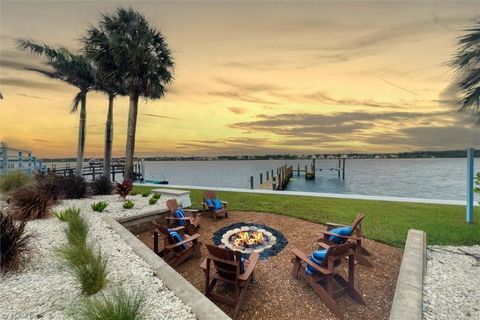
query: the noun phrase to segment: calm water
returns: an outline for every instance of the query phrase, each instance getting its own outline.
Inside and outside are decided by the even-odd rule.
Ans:
[[[335,172],[325,171],[318,173],[316,179],[308,181],[301,174],[298,178],[295,173],[288,187],[288,191],[303,191],[388,196],[411,197],[441,199],[464,200],[466,189],[466,159],[357,159],[348,159],[346,163],[346,180],[338,179]],[[303,161],[297,160],[288,161],[284,160],[253,160],[251,161],[192,161],[170,162],[146,162],[147,179],[154,178],[159,179],[163,176],[172,184],[249,188],[249,177],[253,175],[257,184],[259,180],[259,173],[276,168],[286,163],[293,164],[295,169],[298,162],[303,167],[311,162],[307,160]],[[317,168],[327,168],[335,166],[335,160],[317,160]],[[480,163],[477,158],[475,163],[476,169]]]
[[[298,178],[295,173],[288,187],[288,191],[302,191],[370,195],[426,198],[437,199],[464,200],[466,189],[466,159],[357,159],[348,159],[346,163],[346,180],[338,179],[335,172],[326,171],[317,174],[316,180],[308,181],[301,174]],[[146,161],[146,179],[167,179],[170,184],[204,186],[228,187],[249,188],[249,177],[253,175],[257,184],[259,180],[259,173],[276,168],[284,164],[293,164],[295,169],[298,163],[303,167],[312,162],[308,160],[246,160],[242,161]],[[327,168],[335,166],[335,160],[317,160],[317,168]],[[475,167],[479,168],[480,160],[476,158]],[[57,164],[58,168],[65,164]]]

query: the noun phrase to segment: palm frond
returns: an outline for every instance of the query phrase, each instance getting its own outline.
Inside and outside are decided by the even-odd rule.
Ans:
[[[77,110],[79,105],[82,100],[82,99],[86,94],[86,92],[82,91],[81,91],[77,93],[72,101],[72,104],[71,113],[75,113]]]

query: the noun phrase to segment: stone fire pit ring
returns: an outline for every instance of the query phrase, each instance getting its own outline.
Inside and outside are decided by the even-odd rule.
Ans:
[[[275,229],[262,224],[248,223],[235,223],[220,229],[214,233],[213,238],[214,245],[222,245],[233,250],[241,251],[247,258],[253,251],[259,253],[260,257],[265,260],[272,256],[274,256],[281,252],[288,243],[288,241],[282,233]],[[232,240],[241,232],[260,232],[263,236],[263,243],[250,246],[235,246]]]

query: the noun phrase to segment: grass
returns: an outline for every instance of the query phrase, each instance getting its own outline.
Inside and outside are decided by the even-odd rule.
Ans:
[[[140,293],[134,293],[130,295],[121,289],[118,289],[109,295],[102,295],[101,297],[94,299],[87,299],[81,304],[79,308],[75,308],[73,314],[75,319],[90,320],[138,320],[143,319],[142,312],[145,302],[144,294]]]
[[[20,171],[13,171],[6,174],[4,174],[0,175],[0,191],[5,192],[10,192],[15,190],[18,188],[23,186],[28,183],[31,179],[28,175]]]
[[[74,215],[79,215],[80,213],[80,209],[75,207],[70,207],[66,209],[61,211],[55,211],[54,214],[59,220],[63,222],[67,222],[73,214]]]
[[[62,216],[66,221],[68,225],[66,232],[68,243],[57,250],[58,254],[65,260],[66,267],[76,278],[80,283],[82,294],[89,296],[98,292],[107,285],[107,274],[106,265],[107,261],[102,255],[100,251],[94,252],[93,248],[87,243],[88,225],[86,221],[80,216],[80,210],[73,208],[65,209],[70,213]]]
[[[378,201],[330,198],[259,194],[231,192],[217,192],[217,196],[222,199],[228,201],[230,210],[266,212],[289,216],[317,223],[333,222],[346,224],[350,224],[358,212],[363,212],[366,216],[363,226],[364,233],[367,238],[398,247],[404,246],[408,230],[413,228],[422,230],[427,233],[427,240],[429,245],[469,245],[480,244],[480,227],[479,222],[480,208],[475,208],[475,223],[470,225],[465,223],[465,206]],[[202,196],[202,190],[191,190],[192,207],[201,208]],[[135,192],[144,192],[154,187],[135,186]]]

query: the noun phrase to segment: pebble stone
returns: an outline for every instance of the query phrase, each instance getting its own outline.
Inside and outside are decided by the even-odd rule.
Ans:
[[[470,246],[471,247],[437,246],[429,246],[427,249],[427,270],[424,281],[424,302],[423,307],[424,315],[424,319],[428,320],[467,319],[480,319],[480,245]]]
[[[88,221],[89,227],[88,241],[97,248],[107,257],[108,283],[106,288],[96,295],[110,292],[114,289],[121,286],[128,292],[143,292],[145,296],[145,304],[143,314],[145,319],[196,319],[195,315],[191,311],[172,291],[168,289],[149,266],[112,230],[102,221],[102,216],[110,215],[116,218],[139,214],[143,211],[165,206],[165,199],[161,198],[155,205],[148,205],[148,198],[140,195],[127,197],[135,202],[134,208],[126,210],[122,206],[123,201],[116,195],[110,196],[100,196],[78,200],[66,200],[57,205],[53,210],[61,210],[71,206],[75,206],[81,209],[81,214]],[[61,260],[54,250],[67,242],[64,232],[66,225],[55,217],[49,219],[29,221],[26,229],[35,236],[31,256],[21,271],[17,273],[10,272],[0,278],[0,319],[71,319],[71,313],[81,300],[79,283],[64,267]],[[106,201],[110,204],[103,213],[94,212],[89,205],[97,201]]]

